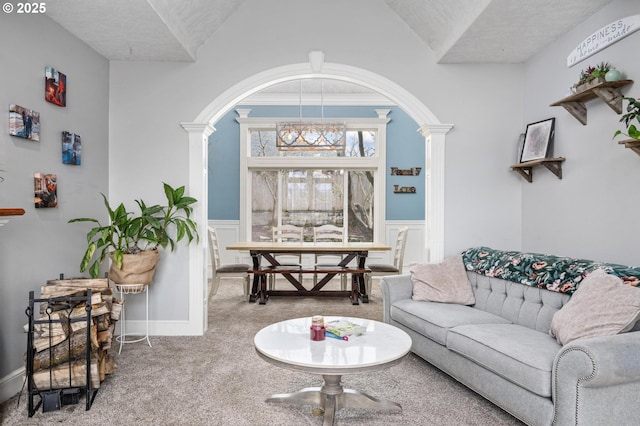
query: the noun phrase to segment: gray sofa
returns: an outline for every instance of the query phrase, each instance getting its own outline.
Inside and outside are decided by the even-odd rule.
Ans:
[[[474,306],[412,300],[412,283],[410,275],[386,276],[381,281],[384,309],[384,321],[405,330],[413,339],[412,352],[529,425],[639,425],[640,421],[640,333],[637,325],[628,333],[579,339],[562,346],[549,333],[552,316],[570,300],[571,287],[594,268],[609,265],[588,261],[514,252],[505,252],[484,248],[490,259],[478,267],[478,248],[462,254],[475,298]],[[534,269],[503,273],[502,265],[515,265],[514,256],[520,259],[525,255]],[[621,275],[637,274],[630,279],[638,279],[640,271],[627,268]],[[533,281],[523,284],[516,276],[519,272]],[[570,273],[571,285],[558,281]],[[540,265],[547,272],[538,274]]]

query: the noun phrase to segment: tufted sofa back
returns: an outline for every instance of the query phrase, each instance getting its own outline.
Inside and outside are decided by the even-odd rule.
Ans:
[[[498,315],[516,324],[522,325],[539,331],[548,332],[553,314],[568,302],[570,295],[578,289],[579,285],[588,274],[599,268],[622,279],[626,284],[640,288],[640,268],[609,263],[597,262],[589,260],[534,253],[498,250],[486,247],[474,247],[462,252],[463,261],[476,298],[476,308]],[[634,330],[640,329],[640,320]]]
[[[569,295],[540,288],[528,286],[498,278],[484,276],[467,270],[467,275],[472,286],[476,301],[475,308],[483,310],[505,318],[513,323],[528,327],[548,334],[553,314],[565,305],[569,299]]]

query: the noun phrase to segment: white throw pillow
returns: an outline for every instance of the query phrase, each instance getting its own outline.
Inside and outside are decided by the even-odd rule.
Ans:
[[[587,275],[565,306],[555,313],[551,321],[550,333],[560,344],[564,345],[576,339],[605,335],[612,335],[631,330],[640,317],[640,289],[626,285],[618,277],[608,274],[602,269],[598,269]]]
[[[446,259],[441,263],[416,263],[410,266],[409,270],[413,286],[413,292],[412,299],[419,301],[428,301],[469,305],[475,304],[475,298],[460,254]]]

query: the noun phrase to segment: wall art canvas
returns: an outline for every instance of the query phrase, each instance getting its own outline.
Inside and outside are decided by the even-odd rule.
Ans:
[[[11,104],[9,110],[9,129],[10,135],[36,141],[40,141],[40,114],[37,112],[19,105]]]
[[[45,100],[56,105],[64,107],[66,106],[66,75],[50,67],[45,67]]]
[[[64,131],[62,133],[62,164],[81,165],[81,139],[80,135]]]
[[[534,123],[528,124],[525,134],[523,148],[520,162],[523,162],[546,158],[549,152],[551,144],[553,140],[555,118],[549,118],[551,119],[544,120]]]
[[[36,208],[54,208],[58,206],[57,193],[57,175],[53,174],[35,173],[34,176],[34,202]]]

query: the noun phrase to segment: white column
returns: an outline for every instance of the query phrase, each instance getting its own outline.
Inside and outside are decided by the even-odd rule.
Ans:
[[[208,251],[207,243],[208,205],[208,138],[216,129],[208,123],[181,123],[181,125],[188,133],[189,165],[189,194],[199,201],[194,206],[192,219],[196,222],[200,238],[200,244],[189,246],[189,334],[196,335],[202,335],[208,329],[207,302],[207,267],[206,258]]]
[[[389,242],[394,241],[387,238],[388,234],[386,223],[386,186],[387,162],[386,157],[387,135],[387,126],[390,119],[388,116],[390,109],[375,109],[378,119],[383,120],[383,123],[378,123],[377,128],[378,133],[377,138],[378,143],[376,147],[376,152],[378,156],[378,163],[376,169],[375,177],[376,181],[374,199],[375,206],[374,215],[375,224],[374,229],[373,241]],[[394,263],[390,261],[387,263]]]
[[[427,124],[420,127],[418,131],[425,137],[426,147],[425,151],[426,155],[425,163],[426,167],[425,177],[426,181],[425,213],[426,219],[426,249],[428,262],[438,262],[444,259],[444,222],[445,218],[444,189],[445,165],[445,145],[446,135],[453,125],[445,124]]]

